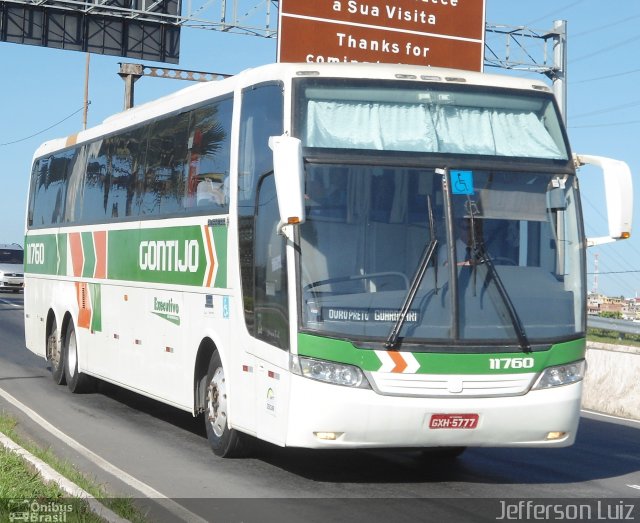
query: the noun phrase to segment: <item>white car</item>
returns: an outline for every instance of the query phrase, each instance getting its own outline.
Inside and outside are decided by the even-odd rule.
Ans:
[[[24,252],[22,247],[17,244],[0,244],[0,290],[10,289],[14,292],[18,292],[24,288]]]

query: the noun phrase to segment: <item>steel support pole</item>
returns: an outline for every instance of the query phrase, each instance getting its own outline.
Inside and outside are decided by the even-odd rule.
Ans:
[[[121,63],[120,67],[119,76],[125,81],[124,110],[131,109],[134,105],[134,84],[144,73],[144,67],[140,64]]]
[[[567,124],[567,22],[564,20],[554,20],[553,40],[554,60],[554,73],[552,77],[553,83],[553,91],[556,97],[565,125]]]

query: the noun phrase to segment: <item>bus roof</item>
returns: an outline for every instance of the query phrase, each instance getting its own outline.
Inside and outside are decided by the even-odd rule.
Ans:
[[[280,80],[285,81],[291,78],[308,76],[367,79],[397,79],[506,88],[552,92],[548,85],[541,81],[510,76],[432,67],[396,64],[340,63],[276,63],[245,70],[234,76],[217,81],[199,83],[177,91],[168,95],[116,114],[105,119],[102,124],[70,136],[49,141],[41,145],[34,154],[35,158],[133,126],[167,113],[172,113],[247,86],[268,81]]]

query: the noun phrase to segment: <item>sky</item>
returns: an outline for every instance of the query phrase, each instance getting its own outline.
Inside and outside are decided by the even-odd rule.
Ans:
[[[486,20],[489,25],[524,26],[543,34],[552,29],[555,20],[566,20],[568,32],[568,100],[567,119],[569,138],[574,152],[611,157],[628,163],[634,176],[634,201],[640,193],[640,108],[640,91],[637,87],[640,77],[640,0],[486,0]],[[0,116],[0,243],[23,243],[26,196],[33,152],[45,141],[72,134],[82,129],[86,54],[77,52],[0,42],[0,98],[2,105]],[[180,46],[180,63],[176,68],[232,74],[276,60],[276,40],[191,28],[183,28]],[[640,210],[636,209],[632,239],[588,249],[588,290],[596,290],[594,259],[598,258],[597,291],[612,296],[640,296]],[[126,58],[90,55],[88,127],[94,126],[123,109],[124,83],[117,74],[120,62],[137,62]],[[585,169],[580,175],[586,235],[590,237],[607,235],[606,209],[599,170]],[[135,84],[135,103],[140,104],[188,86],[190,82],[168,79],[144,77]],[[506,37],[487,32],[487,45],[501,56],[506,52]],[[530,77],[548,81],[542,74],[523,71],[509,71],[487,66],[486,72]],[[526,49],[537,61],[544,60],[542,40],[526,42]],[[511,42],[512,58],[523,59],[527,56]],[[173,66],[144,62],[148,65]]]

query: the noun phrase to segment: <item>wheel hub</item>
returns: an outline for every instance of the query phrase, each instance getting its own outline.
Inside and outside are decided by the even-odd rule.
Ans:
[[[211,427],[214,433],[218,437],[222,437],[227,424],[227,403],[226,386],[223,369],[218,366],[207,388],[207,399],[206,414]]]

